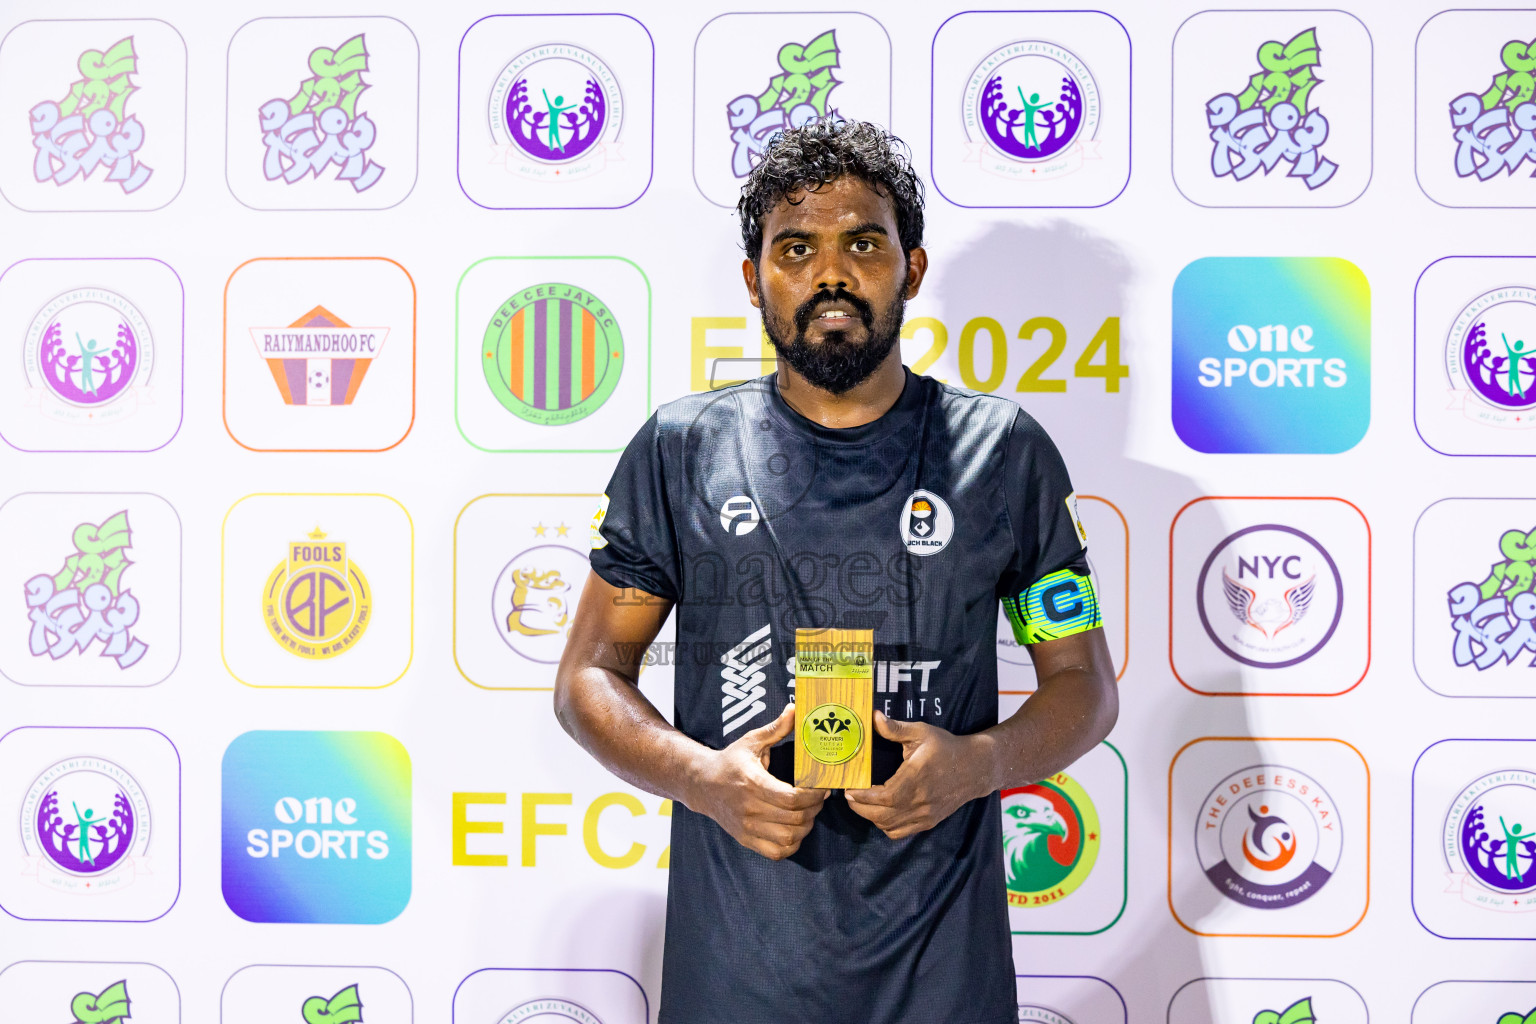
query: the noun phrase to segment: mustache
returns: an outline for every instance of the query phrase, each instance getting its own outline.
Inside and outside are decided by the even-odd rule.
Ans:
[[[866,329],[871,328],[873,321],[873,311],[871,305],[861,298],[840,287],[835,289],[822,289],[801,304],[795,311],[794,322],[798,331],[802,336],[816,315],[816,306],[839,301],[846,303],[854,309]]]

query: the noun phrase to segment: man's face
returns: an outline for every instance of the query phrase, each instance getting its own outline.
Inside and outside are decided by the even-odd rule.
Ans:
[[[884,361],[899,340],[905,300],[916,294],[927,266],[923,249],[902,252],[893,202],[860,177],[843,176],[813,192],[799,192],[779,202],[764,218],[763,247],[757,265],[744,260],[743,272],[752,303],[762,311],[764,329],[781,357],[812,385],[835,394],[843,394],[869,377]]]

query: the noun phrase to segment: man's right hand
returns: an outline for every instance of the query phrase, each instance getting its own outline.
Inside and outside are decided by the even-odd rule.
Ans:
[[[742,845],[772,860],[781,860],[794,854],[809,831],[827,795],[827,790],[795,788],[770,775],[767,769],[769,748],[792,733],[795,726],[795,704],[789,704],[775,721],[745,734],[722,750],[708,750],[698,777],[697,792],[689,807],[712,818]]]

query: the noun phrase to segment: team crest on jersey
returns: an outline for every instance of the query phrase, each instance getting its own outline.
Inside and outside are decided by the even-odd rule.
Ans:
[[[1087,545],[1087,534],[1079,516],[1077,497],[1075,490],[1064,499],[1069,515],[1080,541],[1080,545],[1085,549]]]
[[[1448,892],[1458,894],[1464,901],[1489,910],[1516,913],[1536,911],[1536,901],[1528,896],[1536,887],[1536,773],[1526,770],[1503,770],[1484,775],[1463,788],[1452,803],[1443,826],[1443,846],[1450,885]]]
[[[540,425],[557,426],[574,422],[595,413],[615,391],[622,371],[623,343],[616,317],[601,299],[582,289],[561,282],[530,285],[502,302],[484,332],[481,361],[488,386],[502,406],[524,420]]]
[[[1230,774],[1210,792],[1196,826],[1196,848],[1201,868],[1218,891],[1240,905],[1260,909],[1277,909],[1296,905],[1315,896],[1336,871],[1342,848],[1342,824],[1336,806],[1318,781],[1289,767],[1261,764]]]
[[[327,539],[328,535],[317,527],[305,539],[289,543],[287,559],[276,566],[265,585],[262,604],[263,616],[271,636],[285,649],[304,659],[325,660],[346,652],[362,638],[371,619],[372,592],[360,567],[348,558],[346,543]]]
[[[132,414],[145,397],[154,357],[154,343],[147,319],[127,298],[104,288],[79,288],[54,297],[36,314],[26,332],[22,362],[30,390],[44,416],[71,423],[86,420],[101,422]]]
[[[599,504],[590,522],[590,547],[595,551],[606,547],[608,542],[601,532],[610,504],[610,497],[605,493],[601,496]]]
[[[899,532],[904,545],[911,554],[922,556],[935,554],[944,549],[951,540],[954,530],[954,517],[947,503],[933,492],[920,489],[913,492],[904,504],[899,521]]]
[[[1002,791],[1002,813],[1007,896],[1008,905],[1022,908],[1047,906],[1066,898],[1081,887],[1093,869],[1100,848],[1101,834],[1096,810],[1086,790],[1070,776],[1060,772],[1045,781]]]
[[[380,354],[389,333],[389,327],[357,327],[350,325],[322,306],[317,306],[286,327],[252,327],[250,332],[259,354],[265,361],[285,404],[316,406],[351,405],[373,360]]]

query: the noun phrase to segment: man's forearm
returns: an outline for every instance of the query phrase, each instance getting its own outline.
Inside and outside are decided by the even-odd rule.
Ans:
[[[1106,680],[1101,670],[1088,666],[1057,671],[1008,719],[976,735],[980,750],[979,795],[1037,782],[1071,765],[1105,738],[1113,727],[1118,715],[1118,692],[1113,679]]]
[[[637,788],[691,806],[702,760],[710,749],[687,736],[666,721],[635,684],[611,669],[589,666],[577,670],[556,689],[555,712],[564,730],[612,773]]]

